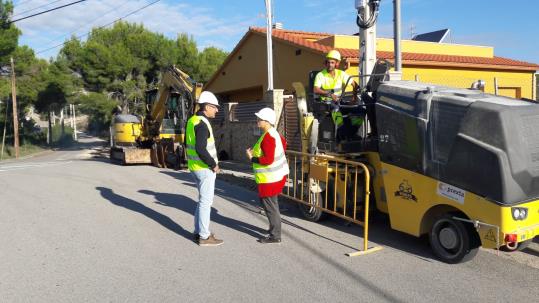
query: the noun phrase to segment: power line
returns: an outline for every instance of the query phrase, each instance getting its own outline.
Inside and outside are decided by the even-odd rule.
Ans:
[[[34,0],[27,0],[25,1],[21,1],[15,4],[14,3],[14,7],[18,7],[23,4],[33,1]]]
[[[15,23],[15,22],[30,18],[36,16],[43,14],[69,6],[82,2],[87,1],[85,0],[81,0],[73,2],[64,5],[47,10],[42,12],[31,15],[8,22],[8,24]]]
[[[83,26],[78,26],[77,30],[72,31],[67,34],[63,34],[52,39],[48,41],[46,45],[44,46],[48,46],[50,45],[54,42],[64,37],[73,35],[74,34],[84,27],[89,24],[91,25],[97,21],[98,20],[115,11],[122,7],[128,3],[133,0],[128,0],[113,8],[107,12],[101,15],[90,22]]]
[[[57,2],[64,1],[62,0],[57,0],[55,1],[38,6],[16,14],[11,17],[13,17],[25,14],[25,13],[36,10],[40,8],[48,6]]]
[[[132,15],[156,3],[162,1],[160,0],[156,0],[138,9],[131,12],[126,15],[106,24],[93,29],[98,29],[103,28],[115,23]],[[46,49],[42,50],[39,51],[35,53],[36,55],[56,48],[65,45],[68,41],[62,43]],[[79,39],[88,35],[92,32],[90,31],[76,37]]]

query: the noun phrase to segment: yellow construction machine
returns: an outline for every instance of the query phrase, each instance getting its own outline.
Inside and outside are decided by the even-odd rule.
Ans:
[[[388,62],[379,61],[369,72],[370,78],[362,77],[361,91],[354,92],[357,98],[349,99],[344,94],[337,103],[346,121],[354,116],[366,121],[359,127],[344,123],[347,128],[343,135],[338,135],[343,129],[336,128],[331,118],[331,113],[335,106],[321,101],[299,83],[294,84],[297,98],[302,142],[302,153],[289,152],[290,180],[284,194],[303,203],[301,208],[306,218],[315,221],[322,219],[328,213],[354,221],[369,208],[388,215],[391,228],[415,236],[428,235],[433,254],[446,263],[459,263],[473,258],[479,247],[513,250],[525,247],[539,234],[539,117],[539,105],[533,102],[486,94],[479,90],[453,88],[410,81],[390,80]],[[365,1],[371,10],[377,9],[371,0]],[[365,16],[360,20],[371,20]]]
[[[111,126],[111,159],[120,161],[124,164],[150,163],[159,167],[169,167],[178,169],[186,163],[184,141],[186,121],[193,114],[196,101],[202,90],[202,85],[192,80],[187,74],[176,67],[172,66],[163,71],[157,88],[146,91],[145,106],[145,114],[143,118],[132,115],[116,115]]]
[[[146,150],[138,148],[137,139],[140,135],[142,126],[141,120],[138,116],[129,114],[117,114],[113,116],[110,132],[110,140],[111,144],[110,153],[110,159],[119,161],[123,164],[149,163],[145,158]]]

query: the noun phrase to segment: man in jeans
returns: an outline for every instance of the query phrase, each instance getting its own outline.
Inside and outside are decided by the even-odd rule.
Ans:
[[[218,111],[218,101],[214,94],[208,91],[205,91],[201,93],[198,103],[201,109],[187,121],[186,140],[188,167],[195,180],[199,192],[199,196],[194,218],[194,240],[201,246],[217,246],[223,244],[223,240],[217,239],[209,230],[211,207],[213,202],[216,174],[219,170],[217,154],[212,128],[207,118],[215,118],[215,115]]]

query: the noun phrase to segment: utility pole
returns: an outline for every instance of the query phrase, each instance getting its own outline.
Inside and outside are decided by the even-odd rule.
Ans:
[[[401,0],[393,0],[394,18],[394,72],[390,72],[390,80],[402,80],[402,62],[401,39]]]
[[[6,118],[4,122],[3,136],[2,139],[2,146],[0,156],[0,160],[4,159],[3,158],[5,143],[6,132],[7,124],[7,119],[8,107],[9,103],[7,101],[6,104],[6,111],[5,116]]]
[[[11,63],[12,81],[12,87],[11,85],[12,91],[13,111],[13,115],[14,137],[14,142],[15,154],[17,160],[19,157],[19,142],[18,121],[17,107],[16,94],[16,85],[15,80],[16,82],[15,73],[15,69],[13,57],[10,58]]]
[[[272,9],[271,0],[265,0],[266,7],[267,23],[267,31],[266,35],[267,41],[267,60],[268,82],[268,86],[267,90],[270,91],[274,90],[273,83],[273,69],[272,34]]]
[[[401,7],[400,0],[393,0],[394,6],[394,42],[395,64],[395,69],[394,67],[395,72],[400,73],[402,72],[402,64],[401,41]]]
[[[73,130],[74,127],[73,111],[73,104],[69,104],[70,121],[70,125]]]
[[[77,134],[76,116],[76,111],[75,104],[71,105],[73,106],[73,110],[74,130],[73,128],[74,140],[77,141],[78,141]]]
[[[359,41],[360,57],[360,87],[365,89],[370,77],[376,63],[376,24],[378,13],[379,0],[356,0],[356,5],[358,26],[360,27],[359,35],[360,37]]]

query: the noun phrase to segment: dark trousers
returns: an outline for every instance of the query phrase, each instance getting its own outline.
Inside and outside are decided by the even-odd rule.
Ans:
[[[260,200],[266,215],[269,221],[269,233],[271,238],[281,239],[281,220],[278,201],[278,196],[268,197],[260,198]]]

